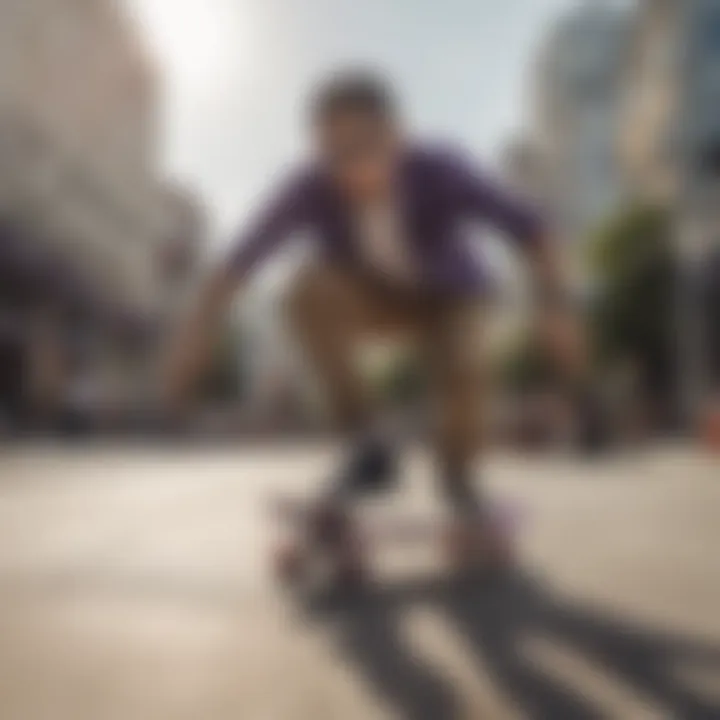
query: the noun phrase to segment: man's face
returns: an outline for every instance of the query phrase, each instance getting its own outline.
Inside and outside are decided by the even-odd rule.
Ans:
[[[369,114],[348,111],[344,113],[339,113],[321,122],[317,129],[317,140],[321,157],[344,192],[353,200],[370,199],[387,191],[390,187],[394,176],[398,153],[398,136],[396,127],[388,120]]]

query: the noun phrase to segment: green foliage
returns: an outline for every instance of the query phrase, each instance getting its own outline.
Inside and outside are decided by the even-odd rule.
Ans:
[[[636,204],[624,208],[600,227],[591,239],[589,252],[591,268],[598,277],[605,280],[615,280],[628,279],[636,273],[661,258],[666,259],[671,258],[672,252],[670,241],[670,214],[665,208],[643,204]]]
[[[673,352],[675,272],[669,212],[665,209],[647,205],[634,205],[622,210],[600,229],[590,244],[590,263],[599,291],[592,312],[593,327],[597,346],[601,359],[607,361],[633,359],[647,383],[655,387],[668,384]]]

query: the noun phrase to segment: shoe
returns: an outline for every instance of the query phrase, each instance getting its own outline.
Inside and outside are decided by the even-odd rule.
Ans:
[[[341,469],[337,476],[335,492],[340,495],[360,495],[385,491],[392,486],[397,476],[397,458],[394,449],[384,441],[367,441],[353,450],[349,458]]]

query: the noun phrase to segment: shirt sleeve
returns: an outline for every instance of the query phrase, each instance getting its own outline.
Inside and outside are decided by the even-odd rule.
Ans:
[[[306,176],[298,174],[286,180],[259,209],[246,227],[232,240],[230,253],[226,261],[227,266],[233,274],[242,277],[249,273],[275,250],[294,232],[303,226],[309,217],[309,182]]]
[[[475,218],[488,222],[504,235],[521,245],[528,245],[541,241],[546,233],[546,223],[536,208],[513,192],[464,162],[456,162],[453,167],[453,183],[459,196],[463,210]]]

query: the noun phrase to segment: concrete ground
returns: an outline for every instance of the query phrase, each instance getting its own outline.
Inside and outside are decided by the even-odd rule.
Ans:
[[[570,460],[497,456],[488,463],[488,476],[498,492],[517,499],[530,510],[519,541],[526,570],[493,587],[457,589],[420,554],[405,551],[385,566],[383,579],[369,599],[309,610],[274,586],[267,561],[274,530],[262,506],[273,489],[308,492],[331,458],[325,447],[241,449],[17,449],[0,456],[0,719],[5,720],[372,720],[376,718],[430,719],[577,718],[720,718],[720,462],[675,447],[586,466]],[[407,468],[408,483],[376,513],[405,505],[432,508],[429,462],[417,455]]]

